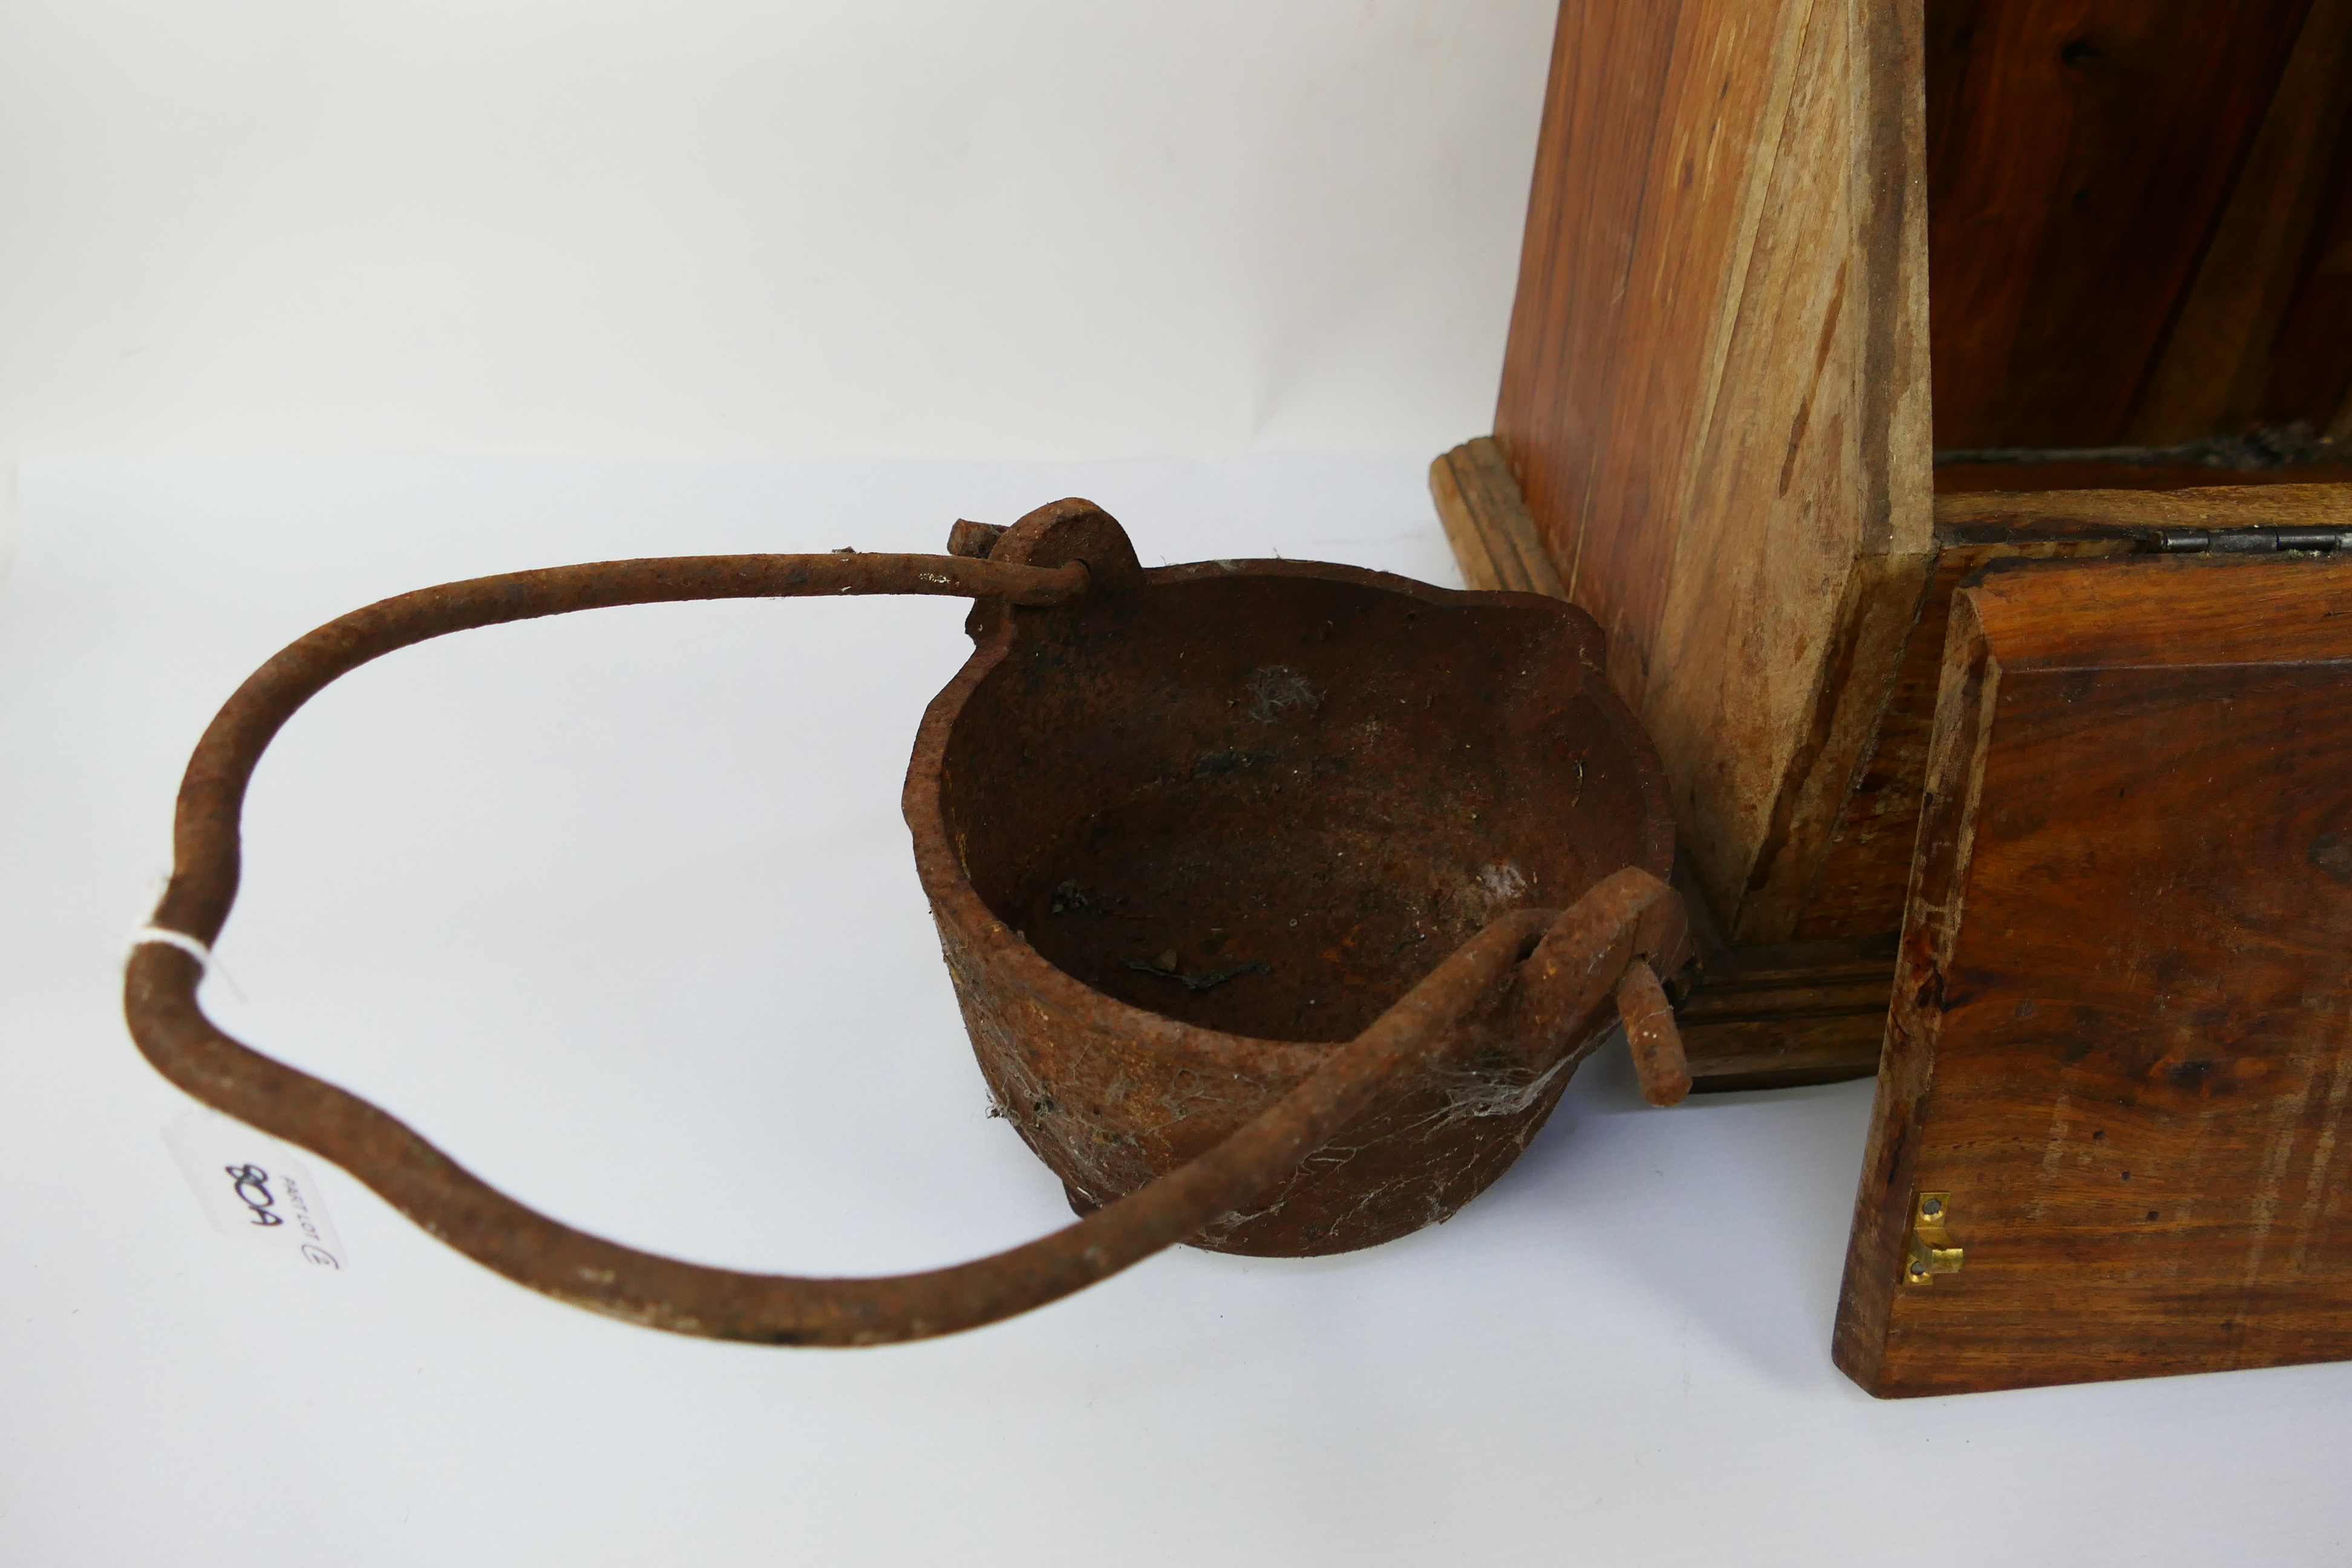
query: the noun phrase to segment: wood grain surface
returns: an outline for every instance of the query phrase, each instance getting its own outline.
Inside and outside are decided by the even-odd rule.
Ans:
[[[2313,332],[2311,322],[2282,340],[2286,317],[2312,270],[2314,236],[2326,212],[2352,101],[2352,0],[2312,0],[2276,89],[2132,419],[2130,440],[2158,445],[2241,429],[2260,420],[2306,419],[2325,425],[2352,372],[2352,332]],[[2323,384],[2295,388],[2284,404],[2272,395],[2282,367],[2288,381]]]
[[[2161,491],[2125,489],[1939,495],[1933,503],[1938,531],[1948,537],[1983,535],[1989,529],[2017,537],[2086,525],[2123,530],[2304,526],[2352,527],[2352,483],[2326,483],[2247,487],[2225,485]]]
[[[2098,562],[1992,574],[1955,595],[1887,1043],[1835,1337],[1837,1363],[1874,1394],[1933,1394],[2352,1357],[2352,995],[2344,954],[2352,949],[2352,561],[2173,559]],[[1962,1271],[1904,1284],[1906,1237],[1920,1192],[1948,1193],[1950,1241],[1966,1251]]]
[[[2347,113],[2337,136],[2330,183],[2301,263],[2301,277],[2272,351],[2269,384],[2263,402],[2264,416],[2274,419],[2305,417],[2337,440],[2352,440],[2352,113]],[[2352,76],[2352,62],[2339,68],[2344,76]]]
[[[1493,439],[1482,436],[1434,458],[1429,473],[1433,500],[1467,586],[1475,590],[1535,592],[1563,599],[1568,596],[1538,536],[1501,450]]]
[[[1883,937],[1733,948],[1725,939],[1685,857],[1678,858],[1675,879],[1691,917],[1695,959],[1685,971],[1669,978],[1692,1087],[1699,1092],[1790,1087],[1868,1077],[1876,1071],[1885,1027],[1898,907],[1885,919]],[[1566,597],[1556,574],[1528,571],[1529,561],[1541,563],[1540,546],[1496,443],[1480,437],[1434,459],[1429,474],[1433,498],[1466,584],[1475,589],[1531,591]],[[1893,872],[1898,906],[1902,867]]]
[[[2303,464],[2274,469],[2222,469],[2194,463],[2131,464],[2087,461],[1939,464],[1933,474],[1937,498],[1968,493],[2129,489],[2166,490],[2313,483],[2352,484],[2352,460],[2334,463]]]
[[[1695,1088],[1700,1092],[1786,1087],[1868,1077],[1877,1071],[1892,978],[1896,933],[1890,925],[1884,937],[1864,941],[1823,941],[1738,947],[1728,942],[1696,889],[1687,858],[1678,858],[1674,879],[1688,911],[1694,960],[1675,980],[1676,1017]]]
[[[1612,641],[1612,677],[1659,743],[1699,879],[1737,942],[1769,942],[1787,935],[1887,685],[1930,548],[1921,47],[1918,5],[1861,0],[1563,0],[1496,430],[1568,595],[1600,618]]]
[[[1937,448],[2100,446],[2125,440],[2134,410],[2266,115],[2311,0],[2242,0],[2221,8],[2202,0],[1931,0],[1927,30],[1933,389]]]

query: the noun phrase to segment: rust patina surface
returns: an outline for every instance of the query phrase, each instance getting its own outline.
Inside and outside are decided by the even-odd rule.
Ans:
[[[1539,595],[1460,594],[1348,566],[1291,562],[1214,562],[1142,571],[1117,524],[1086,503],[1063,503],[1027,518],[1000,540],[958,540],[999,563],[1088,564],[1087,595],[1050,609],[982,608],[974,617],[975,658],[930,707],[908,775],[905,812],[970,1031],[999,1107],[1087,1213],[1204,1152],[1300,1082],[1470,937],[1506,913],[1568,908],[1621,867],[1666,876],[1674,847],[1663,782],[1650,748],[1604,679],[1602,639],[1589,616]],[[1283,1182],[1189,1238],[1223,1251],[1299,1256],[1370,1246],[1448,1216],[1499,1174],[1545,1120],[1592,1033],[1615,1020],[1610,1000],[1567,1017],[1554,991],[1524,976],[1463,1022],[1454,1047],[1387,1086],[1375,1110]]]
[[[996,1105],[1067,1186],[1080,1222],[1030,1244],[956,1268],[882,1279],[813,1279],[715,1269],[625,1247],[554,1222],[499,1194],[377,1107],[240,1045],[197,1005],[200,960],[159,940],[136,946],[126,973],[126,1015],[149,1061],[197,1099],[338,1163],[439,1238],[511,1279],[593,1310],[671,1331],[773,1343],[853,1345],[917,1339],[980,1325],[1059,1298],[1176,1242],[1286,1256],[1367,1247],[1445,1217],[1497,1176],[1543,1121],[1574,1067],[1627,1009],[1646,1089],[1662,1103],[1676,1097],[1679,1049],[1647,1002],[1686,946],[1682,907],[1664,883],[1673,835],[1655,754],[1602,678],[1600,633],[1578,610],[1537,595],[1456,594],[1347,566],[1230,561],[1142,571],[1115,521],[1076,500],[1044,508],[1007,531],[959,523],[950,555],[729,556],[604,563],[456,583],[372,605],[299,639],[240,687],[197,745],[177,805],[174,874],[152,926],[209,945],[234,903],[245,784],[277,728],[331,680],[373,658],[446,632],[592,607],[699,598],[908,592],[973,597],[974,656],[924,718],[904,801],[950,971]]]

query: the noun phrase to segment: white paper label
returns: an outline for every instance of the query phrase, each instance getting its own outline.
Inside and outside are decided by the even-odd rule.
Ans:
[[[337,1271],[348,1268],[350,1258],[327,1213],[320,1190],[292,1147],[230,1118],[191,1106],[163,1129],[163,1137],[185,1175],[208,1221],[223,1234],[271,1248],[316,1268]]]

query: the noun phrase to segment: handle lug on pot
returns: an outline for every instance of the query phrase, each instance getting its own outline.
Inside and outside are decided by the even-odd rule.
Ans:
[[[959,519],[952,524],[947,543],[949,552],[954,556],[983,559],[988,556],[997,542],[1007,531],[1005,526]]]
[[[1654,970],[1647,962],[1636,958],[1625,970],[1618,984],[1616,998],[1636,1072],[1646,1100],[1654,1106],[1669,1107],[1683,1101],[1693,1084],[1671,1005]]]

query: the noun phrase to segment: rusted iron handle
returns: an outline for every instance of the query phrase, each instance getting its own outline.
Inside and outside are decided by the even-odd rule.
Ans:
[[[190,953],[157,943],[135,949],[126,979],[126,1010],[142,1052],[166,1078],[207,1104],[337,1163],[431,1234],[514,1281],[602,1313],[670,1331],[775,1344],[856,1346],[918,1340],[982,1326],[1067,1296],[1181,1240],[1273,1186],[1368,1109],[1395,1074],[1426,1064],[1453,1023],[1491,990],[1542,933],[1550,911],[1519,911],[1482,931],[1287,1096],[1200,1158],[1068,1227],[1005,1252],[932,1272],[866,1279],[825,1279],[749,1273],[696,1265],[627,1247],[570,1227],[505,1196],[373,1104],[244,1047],[212,1024],[194,1000],[202,967]]]
[[[337,1163],[429,1232],[513,1280],[609,1315],[676,1331],[772,1343],[857,1345],[918,1339],[982,1325],[1056,1300],[1182,1239],[1272,1186],[1369,1107],[1395,1073],[1428,1062],[1458,1021],[1533,949],[1554,920],[1549,910],[1504,916],[1473,938],[1286,1097],[1201,1158],[1078,1223],[1020,1247],[953,1268],[890,1278],[844,1279],[753,1274],[694,1265],[620,1246],[562,1225],[503,1195],[373,1104],[250,1049],[213,1025],[196,1001],[203,968],[192,953],[157,942],[135,947],[125,973],[125,1012],[139,1048],[163,1076],[205,1103]],[[691,599],[832,594],[930,593],[1052,604],[1086,589],[1083,564],[1047,569],[956,557],[844,554],[682,558],[601,563],[473,580],[384,600],[303,637],[250,677],[210,724],[190,761],[177,805],[174,875],[151,924],[210,946],[225,921],[237,889],[241,804],[264,748],[293,711],[336,677],[386,652],[447,632],[597,606]]]
[[[238,823],[246,784],[268,742],[299,707],[333,679],[385,654],[446,633],[582,610],[654,603],[761,597],[912,595],[1006,599],[1021,605],[1052,605],[1085,592],[1089,576],[1082,562],[1050,569],[940,555],[841,552],[824,554],[767,554],[653,558],[550,568],[460,581],[388,598],[333,620],[290,644],[247,679],[206,728],[184,773],[174,816],[175,872],[151,923],[211,943],[234,900],[239,872]]]
[[[1693,1084],[1671,1005],[1651,963],[1639,958],[1626,967],[1616,990],[1616,1000],[1639,1080],[1649,1102],[1661,1108],[1679,1104],[1688,1094]]]

